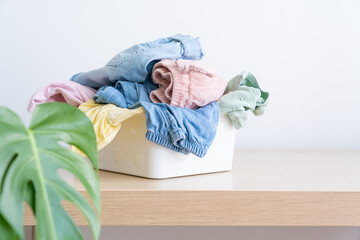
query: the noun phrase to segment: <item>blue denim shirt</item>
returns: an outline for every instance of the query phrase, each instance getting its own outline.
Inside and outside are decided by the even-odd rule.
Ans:
[[[87,86],[97,89],[102,86],[109,85],[118,81],[144,82],[146,78],[150,75],[156,62],[162,59],[169,59],[174,60],[178,59],[199,60],[203,57],[203,52],[198,38],[194,38],[187,35],[178,34],[167,38],[163,38],[150,42],[135,45],[119,53],[110,60],[104,67],[84,73],[79,73],[73,76],[71,80],[81,84]]]
[[[104,86],[100,88],[94,96],[94,100],[98,103],[111,103],[119,107],[124,108],[128,108],[132,109],[140,106],[140,102],[151,102],[149,98],[150,92],[158,88],[158,86],[154,84],[151,80],[147,79],[144,83],[140,83],[125,81],[120,81],[116,82],[115,86]]]
[[[219,115],[218,105],[214,102],[197,109],[191,109],[171,106],[164,103],[160,103],[140,102],[145,111],[147,128],[146,138],[151,141],[178,152],[186,154],[191,153],[199,157],[204,157],[206,154],[215,137],[218,123]]]
[[[218,123],[219,113],[218,105],[214,102],[195,110],[186,108],[174,107],[164,103],[152,103],[149,98],[149,94],[153,86],[149,83],[145,82],[144,84],[125,81],[118,81],[115,86],[105,86],[99,89],[94,98],[99,103],[111,103],[123,108],[135,108],[141,105],[144,109],[146,114],[147,128],[146,138],[149,140],[173,150],[185,154],[192,153],[197,156],[203,157],[214,140]]]

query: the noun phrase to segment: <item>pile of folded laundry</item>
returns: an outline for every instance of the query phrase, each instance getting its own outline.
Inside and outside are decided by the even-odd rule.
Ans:
[[[108,62],[104,67],[84,73],[79,73],[73,76],[70,81],[58,81],[52,82],[35,92],[30,100],[28,111],[32,112],[36,105],[47,102],[63,102],[76,106],[86,114],[93,124],[97,138],[98,149],[103,148],[114,139],[121,126],[122,122],[138,114],[146,114],[146,139],[178,152],[186,154],[191,153],[199,157],[204,157],[215,137],[220,113],[226,113],[232,121],[235,128],[239,129],[245,125],[249,111],[257,115],[262,115],[267,104],[269,93],[261,90],[254,76],[248,72],[244,72],[234,77],[228,82],[216,74],[214,70],[198,62],[204,55],[198,38],[178,34],[170,37],[136,45],[119,53]]]

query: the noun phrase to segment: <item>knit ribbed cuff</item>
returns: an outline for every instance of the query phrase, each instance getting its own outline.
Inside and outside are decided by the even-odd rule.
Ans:
[[[172,143],[169,138],[167,138],[159,134],[153,132],[147,131],[146,135],[146,139],[153,142],[170,149],[175,151],[178,152],[185,154],[189,154],[189,151],[184,150],[186,149],[179,148],[172,144]]]
[[[205,156],[208,148],[199,145],[186,139],[178,140],[177,145],[181,146],[181,148],[174,145],[169,138],[167,138],[159,134],[152,132],[148,131],[146,134],[146,139],[153,142],[180,153],[187,154],[191,153],[201,158]]]
[[[188,74],[181,75],[181,73],[180,73],[173,76],[174,81],[173,84],[171,100],[170,105],[175,106],[181,107],[185,107],[186,104],[189,98],[189,87],[190,83]]]

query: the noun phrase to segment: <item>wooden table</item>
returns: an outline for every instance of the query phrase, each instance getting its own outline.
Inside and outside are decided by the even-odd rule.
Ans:
[[[229,172],[216,173],[161,180],[153,180],[108,172],[100,171],[100,181],[102,200],[102,214],[101,219],[102,225],[141,225],[145,226],[164,225],[213,226],[360,226],[360,151],[319,151],[237,150],[235,154],[233,170]],[[75,207],[64,204],[79,225],[87,225],[86,220]],[[33,225],[34,221],[30,213],[25,213],[25,225]],[[85,192],[81,184],[75,183],[76,188],[81,192]]]

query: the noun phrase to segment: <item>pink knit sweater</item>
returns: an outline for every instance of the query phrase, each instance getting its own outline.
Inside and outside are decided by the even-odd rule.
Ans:
[[[194,61],[186,60],[163,60],[155,64],[152,74],[153,83],[159,84],[159,88],[150,93],[150,98],[153,103],[166,103],[173,106],[183,107],[193,109],[204,106],[211,102],[216,101],[222,96],[226,86],[226,81],[217,75],[213,70]]]
[[[37,105],[48,102],[62,102],[70,104],[76,107],[90,99],[97,91],[91,88],[72,81],[54,81],[41,88],[34,93],[31,98],[28,105],[28,111],[32,112]]]

